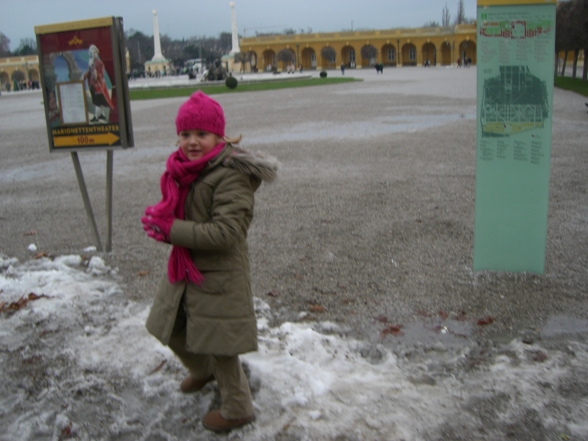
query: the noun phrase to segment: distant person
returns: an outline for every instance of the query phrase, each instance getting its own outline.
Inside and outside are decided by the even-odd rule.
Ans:
[[[345,73],[345,64],[343,63],[342,62],[340,67],[342,75],[346,74]]]
[[[264,180],[275,180],[278,164],[274,159],[251,154],[235,146],[241,139],[226,139],[224,112],[218,102],[198,90],[180,107],[175,121],[180,147],[169,156],[160,183],[163,198],[159,203],[146,209],[142,224],[149,237],[172,245],[166,273],[157,293],[146,324],[148,331],[173,351],[190,373],[181,383],[180,390],[185,393],[196,392],[213,380],[217,380],[222,402],[220,409],[209,412],[203,419],[204,427],[219,433],[249,424],[255,417],[249,385],[238,355],[257,350],[257,327],[250,281],[247,233],[254,214],[254,194]]]

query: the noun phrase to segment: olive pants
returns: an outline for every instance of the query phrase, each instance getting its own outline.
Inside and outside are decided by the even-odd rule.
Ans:
[[[186,345],[186,316],[182,302],[179,308],[173,330],[168,345],[195,379],[206,379],[212,374],[216,379],[221,396],[222,404],[220,411],[222,416],[227,419],[236,419],[250,417],[254,413],[249,385],[238,356],[220,356],[208,354],[196,354],[187,350]]]

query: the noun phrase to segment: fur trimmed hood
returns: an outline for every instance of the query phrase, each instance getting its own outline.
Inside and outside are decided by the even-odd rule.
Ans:
[[[247,175],[255,177],[263,181],[272,182],[276,179],[280,164],[276,158],[261,152],[251,153],[239,147],[232,146],[232,151],[228,156],[223,159],[223,165],[234,169]]]

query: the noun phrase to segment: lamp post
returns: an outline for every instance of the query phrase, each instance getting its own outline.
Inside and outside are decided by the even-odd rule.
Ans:
[[[28,89],[30,78],[29,76],[28,61],[25,61],[24,67],[25,69],[25,87]]]
[[[300,58],[299,51],[300,44],[298,43],[297,42],[296,47],[297,51],[296,56],[297,65],[301,66],[301,62]]]
[[[455,61],[455,40],[454,40],[451,45],[452,62],[452,64],[454,59]]]

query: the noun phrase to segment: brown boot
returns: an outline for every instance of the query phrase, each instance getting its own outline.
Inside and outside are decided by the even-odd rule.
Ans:
[[[212,375],[205,379],[198,379],[190,374],[181,382],[180,387],[181,392],[186,393],[190,393],[195,392],[201,389],[208,383],[214,380],[216,378]]]
[[[227,432],[245,425],[253,421],[254,419],[254,415],[245,418],[233,419],[226,419],[221,415],[220,410],[215,410],[208,413],[203,419],[203,424],[205,428],[211,430],[215,432]]]

